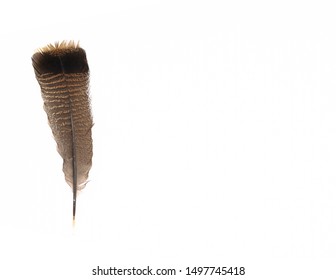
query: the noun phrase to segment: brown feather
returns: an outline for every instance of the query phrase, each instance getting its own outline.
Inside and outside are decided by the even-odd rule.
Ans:
[[[66,182],[73,188],[73,219],[75,219],[77,192],[85,187],[92,164],[92,144],[91,129],[93,124],[90,106],[89,89],[89,69],[85,51],[72,41],[68,42],[63,41],[54,45],[49,45],[40,49],[33,55],[32,60],[36,78],[41,88],[42,96],[44,103],[44,109],[47,114],[50,126],[56,142],[59,153],[63,159],[63,170]]]

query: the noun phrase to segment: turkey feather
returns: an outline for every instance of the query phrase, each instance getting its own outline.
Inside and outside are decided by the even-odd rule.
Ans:
[[[73,221],[75,218],[77,192],[84,188],[88,179],[88,175],[92,165],[92,141],[91,130],[93,123],[90,105],[89,86],[89,69],[85,51],[77,44],[72,41],[66,42],[67,41],[48,45],[38,50],[32,57],[32,61],[36,78],[40,86],[46,114],[54,137],[57,144],[57,148],[59,153],[63,159],[63,170],[66,181],[73,191]]]

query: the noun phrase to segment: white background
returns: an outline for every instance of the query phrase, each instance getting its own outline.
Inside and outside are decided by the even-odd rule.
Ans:
[[[184,276],[186,266],[246,266],[247,275],[231,279],[335,279],[336,235],[336,20],[333,1],[148,1],[10,1],[0,3],[1,84],[0,121],[1,128],[0,263],[0,279],[98,279],[91,272],[96,266],[125,268],[140,267],[183,269],[177,276],[162,279],[225,279],[217,276]],[[72,228],[72,194],[63,177],[62,162],[51,134],[39,89],[31,64],[31,57],[37,47],[63,39],[79,40],[86,52],[91,72],[91,92],[94,121],[94,155],[90,181],[78,199],[76,227]],[[157,277],[119,276],[114,279],[161,279]]]

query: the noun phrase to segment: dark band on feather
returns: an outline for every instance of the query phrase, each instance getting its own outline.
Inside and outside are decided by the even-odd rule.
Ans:
[[[47,73],[55,73],[53,74],[63,73],[67,74],[74,73],[87,73],[89,70],[85,51],[81,48],[76,48],[68,52],[58,53],[42,52],[38,52],[34,54],[32,58],[34,66],[36,72],[40,75]],[[60,58],[62,62],[62,66],[60,63]]]

